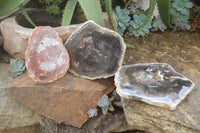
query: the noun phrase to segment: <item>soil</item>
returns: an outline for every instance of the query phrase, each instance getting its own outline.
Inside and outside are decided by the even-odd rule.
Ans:
[[[3,45],[1,45],[0,48],[0,63],[6,63],[6,64],[10,62],[10,58],[11,58],[8,54],[3,48]]]
[[[166,31],[162,33],[158,32],[154,33],[149,33],[151,34],[147,36],[142,38],[138,38],[128,37],[124,39],[126,43],[136,47],[134,49],[128,48],[127,48],[124,61],[123,63],[124,65],[131,64],[149,62],[167,62],[170,64],[176,64],[176,62],[186,62],[194,64],[198,62],[194,61],[200,59],[200,52],[198,48],[200,48],[200,32],[174,32]],[[166,60],[168,56],[169,55],[174,55],[174,59],[169,62]],[[188,56],[185,51],[192,53]],[[199,55],[199,57],[196,56],[195,55]],[[192,55],[196,57],[190,56]]]

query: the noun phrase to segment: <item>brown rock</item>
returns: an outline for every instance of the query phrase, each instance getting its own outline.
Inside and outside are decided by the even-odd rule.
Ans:
[[[14,80],[8,87],[9,94],[14,98],[23,104],[27,107],[46,117],[54,120],[59,123],[63,123],[67,125],[71,125],[77,127],[81,127],[89,118],[87,114],[87,111],[92,108],[96,108],[98,100],[103,94],[107,94],[114,89],[113,79],[99,80],[92,81],[72,76],[72,75],[67,73],[65,76],[56,81],[52,83],[46,84],[39,84],[30,79],[27,74],[22,75]]]
[[[62,40],[58,34],[54,29],[49,26],[42,26],[40,27],[36,27],[29,38],[28,45],[25,56],[26,64],[26,68],[28,72],[29,77],[30,77],[34,80],[42,83],[46,83],[54,81],[58,78],[62,77],[67,71],[69,67],[69,55],[66,49],[63,44]]]
[[[125,123],[126,121],[124,116],[122,112],[118,113],[120,112],[115,112],[115,114],[108,113],[105,115],[102,114],[97,116],[98,117],[95,117],[86,122],[82,128],[83,129],[90,133],[111,133],[115,131],[121,127],[122,123]]]
[[[41,128],[42,127],[38,124],[29,126],[21,127],[20,127],[9,129],[4,130],[0,131],[0,133],[42,133]]]

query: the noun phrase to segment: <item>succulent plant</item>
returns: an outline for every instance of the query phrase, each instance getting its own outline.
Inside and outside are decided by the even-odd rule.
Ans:
[[[164,31],[167,27],[166,26],[162,21],[160,17],[157,17],[153,20],[152,25],[152,31],[153,31],[161,30],[163,33]]]
[[[141,26],[144,22],[145,21],[146,21],[147,16],[143,15],[145,14],[136,15],[136,14],[133,16],[134,20],[131,20],[130,23],[130,27],[128,29],[130,35],[133,35],[137,37],[140,36],[145,36],[145,34],[149,33],[149,29],[152,28],[151,24],[151,20],[149,20],[149,22],[145,25],[142,27],[138,29],[137,28]]]
[[[110,104],[108,96],[104,94],[99,100],[97,103],[98,106],[102,109],[102,113],[105,114],[106,114],[109,109],[109,106]]]
[[[94,109],[90,109],[87,113],[90,118],[96,116],[97,116],[97,109],[95,107]]]
[[[9,68],[11,72],[12,72],[14,77],[16,77],[22,74],[23,74],[23,73],[25,69],[25,61],[22,59],[16,58],[18,59],[11,59],[10,62],[10,68]]]
[[[118,5],[116,8],[116,12],[117,13],[113,12],[115,16],[118,23],[117,30],[118,33],[122,36],[123,35],[125,30],[129,25],[130,17],[129,18],[130,11],[127,9],[121,9]]]
[[[193,3],[191,2],[188,1],[190,0],[173,0],[175,1],[171,4],[170,9],[171,15],[172,13],[174,17],[171,17],[171,23],[173,24],[177,23],[177,26],[180,28],[185,29],[189,29],[192,27],[188,24],[189,14],[189,9],[193,7]]]

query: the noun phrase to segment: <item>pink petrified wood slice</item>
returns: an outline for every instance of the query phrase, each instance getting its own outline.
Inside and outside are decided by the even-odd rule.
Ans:
[[[46,83],[54,81],[58,78],[64,76],[67,71],[69,67],[69,55],[66,49],[63,44],[62,40],[56,31],[52,28],[48,26],[42,26],[40,27],[36,27],[32,33],[30,37],[28,42],[28,46],[25,54],[26,66],[28,73],[29,77],[38,82],[42,83]]]

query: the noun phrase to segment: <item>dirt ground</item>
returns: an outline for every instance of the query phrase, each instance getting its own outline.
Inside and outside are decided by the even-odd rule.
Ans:
[[[200,54],[198,50],[192,50],[196,48],[196,49],[200,48],[200,32],[178,32],[166,31],[162,33],[161,32],[151,33],[145,37],[141,38],[132,38],[134,37],[124,38],[125,42],[136,47],[134,49],[128,48],[127,48],[124,61],[124,64],[131,64],[147,62],[168,62],[167,58],[169,59],[167,55],[174,55],[173,60],[170,60],[171,62],[168,63],[172,64],[176,64],[175,63],[180,61],[195,64],[195,59],[197,60],[200,58]],[[191,55],[186,54],[185,55],[186,51],[192,54],[189,54]],[[199,58],[197,56],[195,55],[199,55]]]

